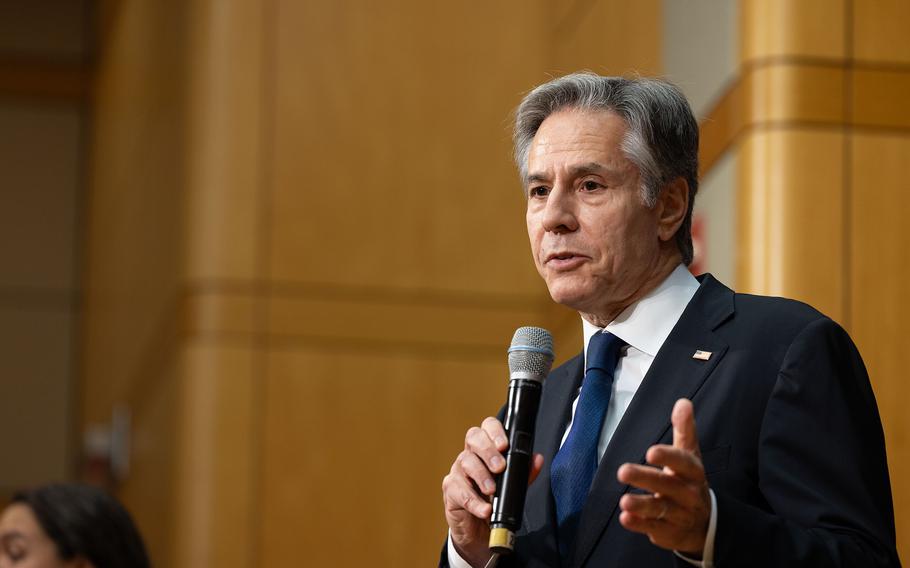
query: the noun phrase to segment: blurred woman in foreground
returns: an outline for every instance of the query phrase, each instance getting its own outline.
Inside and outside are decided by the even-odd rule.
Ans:
[[[17,492],[0,517],[0,568],[149,568],[150,564],[141,538],[129,514],[112,496],[95,487],[75,484],[54,484]]]

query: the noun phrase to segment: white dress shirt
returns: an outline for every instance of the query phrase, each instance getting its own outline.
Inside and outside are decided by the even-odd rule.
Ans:
[[[628,344],[620,358],[614,373],[613,389],[597,448],[598,461],[602,458],[610,441],[626,410],[660,349],[700,285],[684,265],[680,264],[662,283],[638,301],[628,307],[603,329],[598,327],[583,319],[584,349],[586,358],[589,340],[594,334],[605,330],[615,335]],[[711,512],[707,536],[701,562],[676,554],[691,564],[705,568],[713,568],[713,553],[717,519],[715,495],[711,490]],[[448,548],[448,558],[451,568],[470,568],[469,564],[460,557],[449,537]],[[563,435],[560,445],[564,443],[571,429],[578,400],[577,395],[572,408],[572,419]]]

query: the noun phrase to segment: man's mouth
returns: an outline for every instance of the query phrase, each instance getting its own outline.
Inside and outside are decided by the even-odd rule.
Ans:
[[[570,251],[559,251],[548,255],[545,261],[545,265],[556,270],[570,270],[575,268],[584,262],[588,258],[586,257]]]

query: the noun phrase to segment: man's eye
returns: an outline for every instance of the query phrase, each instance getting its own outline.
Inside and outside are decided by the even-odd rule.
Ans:
[[[542,197],[547,195],[549,191],[548,187],[542,186],[538,186],[530,188],[529,193],[529,197]]]
[[[604,187],[604,186],[592,180],[588,180],[582,183],[582,187],[587,191],[593,191],[598,189]]]

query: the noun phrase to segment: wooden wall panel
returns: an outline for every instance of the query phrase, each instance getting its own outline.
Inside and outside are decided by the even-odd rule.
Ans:
[[[795,55],[830,58],[842,57],[845,53],[846,4],[853,0],[803,0],[795,2],[788,0],[740,0],[741,28],[740,32],[741,44],[740,55],[743,62],[770,57]]]
[[[710,164],[731,147],[740,158],[740,229],[739,288],[805,299],[844,324],[856,340],[868,366],[879,403],[888,448],[897,521],[898,549],[906,555],[910,544],[910,505],[906,408],[910,395],[904,387],[905,345],[902,315],[910,304],[900,289],[905,263],[902,223],[907,211],[899,194],[906,186],[907,139],[910,134],[910,122],[905,103],[910,91],[907,67],[910,39],[904,32],[910,13],[904,3],[849,0],[834,2],[742,2],[743,59],[741,76],[715,108],[717,122],[709,121],[703,131]]]
[[[902,69],[860,68],[853,72],[851,86],[854,94],[853,121],[856,125],[886,128],[910,129],[910,108],[907,103],[910,98],[910,68]]]
[[[410,0],[381,5],[357,0],[330,3],[195,0],[189,3],[107,3],[102,26],[109,38],[98,82],[99,108],[94,174],[92,296],[86,409],[100,417],[122,393],[137,409],[137,436],[147,442],[122,493],[144,523],[161,516],[150,531],[154,557],[174,567],[321,565],[425,565],[434,561],[445,534],[439,483],[462,446],[464,431],[498,409],[506,393],[506,347],[516,326],[530,323],[554,327],[560,354],[569,357],[580,349],[579,316],[552,307],[530,257],[524,228],[524,202],[511,159],[509,113],[524,91],[547,78],[554,67],[657,71],[658,2],[606,2],[571,16],[578,30],[599,31],[597,20],[609,19],[610,43],[600,46],[592,37],[560,34],[550,6],[542,2],[428,4]],[[171,447],[148,441],[154,426],[162,427]],[[137,170],[142,176],[124,198],[116,194]],[[164,482],[166,505],[149,501]]]
[[[109,9],[110,26],[102,37],[93,83],[91,146],[87,170],[89,192],[86,215],[84,338],[81,355],[81,417],[83,430],[92,425],[109,423],[114,405],[124,405],[132,413],[132,446],[129,475],[117,486],[119,496],[135,517],[156,566],[174,566],[174,529],[182,512],[176,494],[177,441],[182,434],[177,425],[181,398],[178,359],[184,245],[183,216],[185,148],[186,3],[179,1],[119,2]]]
[[[854,55],[857,59],[876,62],[910,63],[910,42],[907,37],[907,30],[910,26],[910,3],[902,0],[852,0],[851,5],[853,12]]]
[[[440,482],[463,444],[464,430],[495,411],[506,392],[508,374],[502,361],[488,362],[460,356],[445,360],[340,350],[334,353],[305,347],[291,350],[273,350],[269,358],[269,377],[266,389],[264,445],[263,523],[259,531],[263,567],[299,562],[315,566],[423,566],[434,563],[447,530],[441,508]]]
[[[743,89],[746,93],[751,123],[776,122],[785,124],[789,122],[830,124],[841,120],[844,114],[844,70],[836,66],[801,64],[756,65],[743,79]]]
[[[473,2],[435,5],[409,0],[400,0],[393,5],[356,1],[317,4],[276,0],[274,151],[270,165],[274,172],[271,223],[270,277],[280,281],[417,289],[426,288],[535,297],[541,290],[529,257],[515,253],[526,250],[522,195],[510,158],[508,110],[518,102],[520,93],[542,77],[540,70],[546,43],[539,40],[545,29],[540,5],[526,2],[483,4]]]
[[[660,25],[662,8],[659,2],[631,2],[598,1],[594,2],[558,2],[548,4],[551,13],[548,31],[552,38],[549,64],[556,75],[584,69],[591,70],[604,75],[659,75],[663,68],[661,57],[663,37],[654,30],[644,31],[651,27]]]
[[[904,225],[910,210],[906,203],[907,181],[910,177],[910,134],[859,134],[854,137],[851,181],[854,187],[850,217],[853,231],[851,277],[852,284],[851,305],[852,334],[862,353],[874,386],[885,429],[886,443],[888,450],[899,542],[905,558],[910,551],[910,468],[910,415],[907,411],[910,389],[907,379],[907,370],[910,366],[910,303],[906,285],[910,276],[907,252],[910,248],[910,235]]]
[[[172,360],[156,370],[153,388],[147,388],[134,394],[135,400],[121,400],[132,410],[130,466],[130,473],[118,488],[118,496],[129,509],[141,533],[154,566],[178,566],[174,563],[175,523],[181,513],[176,491],[176,469],[178,461],[175,449],[182,434],[178,427],[175,410],[179,407],[179,397],[180,383],[176,361]]]
[[[844,313],[843,257],[838,252],[844,250],[842,161],[843,137],[840,133],[794,130],[759,130],[745,137],[739,148],[739,223],[738,286],[741,291],[791,297],[807,302],[836,320],[843,321]]]
[[[192,3],[191,25],[194,31],[187,53],[194,71],[188,78],[187,147],[192,159],[187,161],[187,237],[188,249],[186,268],[188,277],[195,282],[248,281],[256,277],[260,262],[263,182],[263,111],[263,15],[265,3],[240,0],[202,0]]]
[[[255,564],[255,532],[258,526],[254,490],[258,441],[256,385],[263,378],[254,376],[254,357],[252,349],[245,345],[227,345],[191,339],[181,353],[181,383],[177,410],[179,434],[177,445],[176,495],[179,513],[174,520],[175,540],[174,566],[211,566],[241,568]]]
[[[89,176],[90,190],[87,235],[85,346],[83,352],[83,421],[88,424],[109,421],[112,404],[127,396],[140,375],[145,375],[147,359],[164,357],[162,353],[151,353],[158,345],[160,331],[174,315],[183,265],[182,203],[184,190],[185,134],[184,60],[186,55],[184,2],[122,2],[116,15],[117,25],[104,40],[103,55],[99,58],[96,77]]]

